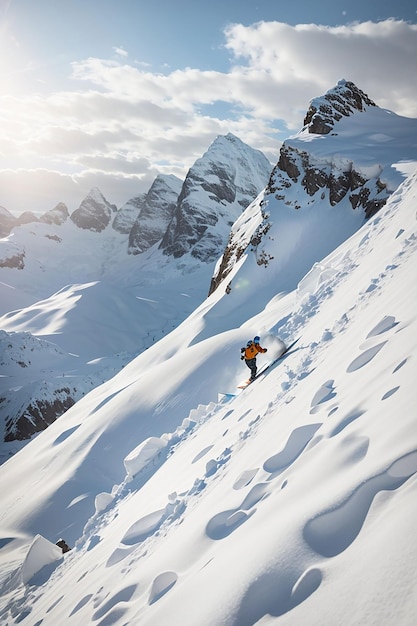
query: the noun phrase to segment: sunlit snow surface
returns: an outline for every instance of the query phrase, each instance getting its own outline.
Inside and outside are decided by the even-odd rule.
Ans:
[[[1,416],[23,401],[26,390],[37,385],[43,398],[59,377],[85,397],[0,467],[0,623],[53,626],[58,624],[224,626],[280,625],[409,626],[417,622],[415,519],[416,515],[417,435],[415,406],[417,189],[415,121],[372,107],[339,122],[335,132],[325,138],[302,131],[286,142],[309,153],[310,162],[343,171],[348,161],[365,176],[378,176],[391,192],[408,176],[381,211],[365,224],[361,210],[353,211],[347,197],[334,207],[320,191],[310,198],[299,185],[290,186],[283,201],[262,192],[231,227],[237,243],[251,237],[261,220],[260,202],[270,215],[271,227],[263,243],[274,259],[261,268],[249,247],[225,281],[232,286],[227,296],[224,283],[206,300],[213,268],[186,255],[175,261],[161,253],[157,244],[136,258],[126,254],[126,237],[108,228],[101,233],[81,232],[70,220],[60,226],[37,223],[23,226],[0,243],[8,255],[25,253],[25,270],[2,268],[0,278]],[[239,358],[241,346],[257,333],[268,352],[258,358],[260,368],[276,356],[283,342],[299,341],[283,359],[242,393],[236,387],[249,373]],[[64,556],[55,544],[62,536],[73,549]],[[5,403],[1,397],[12,388],[14,396]]]
[[[415,586],[417,490],[417,449],[415,363],[417,336],[417,227],[416,212],[417,178],[416,174],[404,182],[383,210],[310,270],[287,295],[279,295],[273,271],[265,267],[265,279],[255,287],[250,257],[242,262],[234,280],[249,292],[238,308],[231,297],[214,293],[178,328],[130,362],[116,376],[93,391],[0,468],[0,519],[1,623],[51,626],[56,624],[226,626],[322,624],[408,626],[417,622],[417,599]],[[269,352],[259,358],[259,365],[273,357],[277,338],[300,341],[282,361],[240,394],[236,387],[248,372],[239,359],[240,346],[256,333]],[[248,319],[242,310],[257,291],[267,304],[263,311]],[[53,545],[62,536],[74,549],[58,558]]]

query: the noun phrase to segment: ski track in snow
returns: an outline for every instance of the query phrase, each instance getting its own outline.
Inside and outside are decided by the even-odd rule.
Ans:
[[[417,450],[413,450],[393,461],[390,466],[374,476],[370,476],[341,502],[335,503],[308,520],[300,531],[312,557],[292,578],[279,565],[253,582],[244,596],[234,622],[234,626],[250,626],[267,614],[277,617],[289,611],[305,600],[319,588],[323,579],[324,560],[333,558],[348,548],[360,533],[375,497],[379,492],[396,490],[417,472]],[[207,537],[213,541],[224,541],[251,518],[273,492],[292,488],[286,479],[282,483],[276,479],[316,445],[320,443],[323,421],[315,421],[292,430],[282,449],[264,459],[263,467],[253,467],[245,469],[231,486],[231,492],[249,487],[239,506],[217,512],[207,521],[205,530]],[[120,545],[109,558],[106,567],[111,568],[125,559],[136,561],[150,549],[149,542],[153,542],[166,535],[173,524],[179,523],[186,508],[190,507],[224,464],[229,462],[234,452],[233,448],[225,448],[221,456],[207,459],[205,475],[196,478],[191,489],[179,497],[174,493],[165,507],[138,519],[120,538]],[[359,463],[368,453],[369,438],[356,436],[349,431],[349,425],[367,415],[365,410],[338,405],[337,380],[327,380],[319,387],[311,399],[311,414],[322,414],[328,425],[330,420],[333,425],[328,431],[327,437],[343,437],[352,463]],[[248,411],[239,416],[230,405],[229,401],[199,408],[197,421],[190,414],[190,427],[174,439],[172,445],[159,453],[159,457],[135,477],[129,490],[139,489],[161,466],[170,455],[173,448],[179,446],[205,422],[210,419],[241,421],[253,411]],[[137,585],[129,585],[113,594],[88,594],[73,607],[69,615],[75,615],[87,602],[94,605],[93,621],[101,620],[100,625],[113,623],[124,615],[126,603],[137,591]],[[353,373],[371,365],[389,342],[389,337],[369,348],[369,343],[377,337],[395,332],[399,322],[392,316],[386,316],[370,329],[364,342],[358,346],[358,354],[346,367],[346,372]],[[112,507],[126,496],[127,484],[117,487],[118,495],[111,506],[89,522],[79,543],[79,549],[85,543],[99,541],[100,529],[113,514]],[[161,571],[154,579],[147,596],[148,605],[156,603],[177,584],[180,575],[174,571]],[[271,416],[272,402],[263,416],[259,415],[247,423],[247,430],[241,433],[242,440],[251,435],[262,420]],[[191,465],[208,455],[214,444],[204,447],[191,461]],[[380,400],[385,401],[400,389],[393,383]],[[289,401],[286,397],[292,390],[291,380],[281,394],[281,401]],[[289,373],[295,380],[305,368],[305,358],[297,371]],[[392,376],[406,363],[404,359],[391,371]],[[259,473],[263,476],[259,482],[253,482]]]
[[[302,603],[319,588],[322,582],[326,559],[332,559],[349,548],[359,535],[375,498],[379,492],[396,490],[417,472],[417,450],[411,450],[378,473],[367,478],[341,501],[335,502],[309,519],[300,529],[309,557],[291,577],[286,569],[281,569],[277,558],[275,567],[254,580],[244,596],[232,626],[251,626],[265,615],[280,616]],[[312,450],[324,438],[342,437],[352,463],[360,463],[368,453],[369,438],[357,436],[350,427],[357,421],[366,419],[367,409],[339,404],[337,379],[323,381],[311,398],[309,413],[316,418],[309,424],[293,429],[282,448],[265,458],[262,466],[246,468],[231,486],[230,499],[234,503],[236,492],[248,488],[239,505],[215,512],[206,522],[205,533],[211,541],[224,541],[252,518],[274,492],[291,489],[291,482],[286,479],[282,482],[276,479]],[[172,495],[165,507],[139,518],[120,538],[120,544],[107,561],[107,567],[111,568],[125,560],[138,561],[150,548],[150,543],[164,537],[173,525],[180,523],[185,509],[191,507],[225,464],[229,463],[234,453],[234,447],[227,447],[215,458],[208,458],[203,477],[196,476],[193,486],[185,493]],[[180,446],[209,419],[244,421],[252,415],[250,410],[240,414],[229,406],[233,399],[226,403],[211,404],[191,413],[188,426],[172,436],[169,446],[159,451],[158,455],[130,481],[114,487],[115,494],[107,508],[90,519],[76,548],[90,550],[100,541],[100,531],[115,514],[116,505],[137,490],[157,472],[176,447]],[[121,620],[127,610],[126,605],[138,590],[138,585],[127,585],[113,593],[100,588],[94,595],[86,594],[69,610],[68,617],[75,615],[90,602],[93,607],[92,619],[102,626]],[[368,331],[363,342],[356,347],[356,355],[346,366],[345,371],[353,376],[363,368],[372,368],[381,353],[389,349],[390,337],[401,329],[401,324],[393,315],[387,315]],[[282,384],[282,391],[262,415],[250,420],[241,434],[241,442],[251,436],[262,420],[274,417],[274,407],[280,402],[290,402],[297,381],[308,375],[311,353],[319,349],[317,344],[309,345],[308,356],[301,358],[295,371],[286,365],[287,382]],[[148,605],[156,603],[175,586],[181,575],[169,570],[156,575],[147,594]],[[36,586],[45,583],[41,575],[34,578],[22,597],[16,600],[11,612],[24,622],[30,611],[24,607],[36,600]],[[387,389],[379,400],[384,403],[401,390],[394,376],[408,361],[404,358],[386,375]],[[387,276],[396,269],[395,264],[386,267],[386,272],[373,279],[361,293],[360,304],[373,291],[380,288]],[[343,332],[349,311],[328,332],[329,339],[337,332]],[[192,459],[191,465],[209,454],[215,443],[204,448]],[[415,248],[415,241],[406,240],[400,254],[409,253]],[[54,443],[59,445],[76,430],[76,426],[61,435]],[[323,285],[321,298],[332,292],[332,280]],[[297,335],[294,318],[287,326],[287,334]],[[359,245],[365,247],[369,241],[366,234]],[[66,559],[67,563],[77,556],[75,550]],[[63,601],[61,595],[48,610]],[[50,576],[52,581],[59,572],[59,566]],[[333,280],[344,280],[340,273]],[[325,423],[327,430],[325,434],[321,431]],[[40,626],[43,620],[39,620],[34,626]],[[90,572],[86,571],[78,582]]]

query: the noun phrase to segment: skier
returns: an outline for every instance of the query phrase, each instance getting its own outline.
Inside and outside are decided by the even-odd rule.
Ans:
[[[267,348],[261,347],[260,342],[260,336],[255,336],[253,340],[248,341],[246,347],[241,348],[241,360],[245,360],[246,365],[248,366],[251,371],[251,375],[249,380],[251,383],[255,379],[257,370],[256,358],[259,353],[267,353]]]

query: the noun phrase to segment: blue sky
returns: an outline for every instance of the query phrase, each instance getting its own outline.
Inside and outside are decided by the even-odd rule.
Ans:
[[[373,1],[247,0],[147,0],[0,0],[0,204],[15,213],[25,210],[45,211],[63,200],[72,212],[92,186],[98,186],[109,200],[119,206],[133,196],[147,190],[158,173],[172,173],[184,178],[188,169],[217,135],[232,132],[250,145],[263,151],[273,163],[278,159],[280,142],[300,128],[310,100],[333,87],[341,77],[352,80],[379,105],[402,115],[417,117],[417,86],[413,76],[417,50],[417,5],[410,1]]]

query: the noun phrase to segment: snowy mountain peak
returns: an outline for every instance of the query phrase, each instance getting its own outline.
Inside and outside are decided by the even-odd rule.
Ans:
[[[4,207],[0,206],[0,237],[4,237],[9,234],[12,228],[17,222],[16,218]]]
[[[271,166],[263,153],[250,147],[230,133],[225,136],[218,136],[212,143],[204,155],[194,163],[187,175],[172,219],[160,246],[164,253],[178,258],[187,253],[206,263],[215,261],[223,250],[233,223],[264,187],[269,177]]]
[[[308,126],[308,132],[311,133],[324,135],[329,133],[333,130],[335,123],[339,121],[343,116],[347,117],[353,113],[358,111],[363,112],[368,107],[377,106],[372,100],[352,82],[341,79],[335,87],[329,90],[322,96],[312,100],[304,120],[304,126]]]
[[[319,253],[315,241],[305,241],[306,233],[318,232],[314,236],[322,237],[323,228],[328,233],[325,245],[328,252],[383,207],[389,197],[417,162],[417,120],[405,118],[379,108],[359,89],[351,82],[342,81],[320,98],[313,100],[306,118],[308,122],[300,132],[286,140],[282,145],[278,162],[263,193],[233,225],[228,243],[214,274],[210,291],[214,291],[230,273],[245,253],[251,253],[262,270],[267,266],[277,275],[277,282],[285,290],[289,282],[286,277],[295,275],[300,279],[308,264],[318,261],[324,250],[321,244]],[[297,258],[291,254],[297,240],[308,247],[304,254]],[[337,133],[328,131],[337,123]]]
[[[177,177],[173,175],[158,175],[147,193],[142,200],[140,209],[136,219],[133,224],[129,234],[128,250],[129,254],[140,254],[162,239],[171,221],[182,186],[182,181]]]
[[[54,224],[58,225],[62,224],[67,220],[69,216],[69,212],[67,206],[63,202],[59,202],[54,208],[48,211],[41,216],[40,221],[50,224]]]
[[[100,232],[108,226],[111,220],[112,215],[118,208],[114,205],[109,203],[98,188],[94,187],[80,204],[79,208],[72,213],[70,219],[80,228]]]

